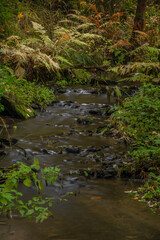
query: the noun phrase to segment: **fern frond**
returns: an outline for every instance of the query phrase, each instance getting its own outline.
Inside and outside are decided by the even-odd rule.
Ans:
[[[20,40],[21,38],[19,36],[15,35],[12,35],[8,37],[7,40]]]
[[[19,49],[28,54],[35,52],[35,50],[34,49],[23,44],[22,43],[19,47]]]
[[[77,30],[78,31],[84,31],[82,32],[87,31],[95,27],[95,24],[93,23],[83,23],[85,24],[78,25]]]
[[[58,37],[62,35],[62,34],[69,33],[70,33],[70,30],[66,28],[62,27],[57,27],[56,29],[55,27],[54,34],[54,35]]]
[[[131,43],[126,40],[121,40],[119,41],[112,46],[112,48],[121,48],[122,47],[129,48],[133,45]]]
[[[139,34],[140,37],[148,38],[148,34],[142,31],[136,30],[134,32]]]
[[[59,21],[59,24],[63,24],[61,25],[66,24],[72,26],[77,26],[78,24],[79,23],[69,19],[64,19],[64,20]]]
[[[65,58],[59,55],[56,55],[55,58],[62,63],[63,63],[69,66],[73,66],[74,65]]]
[[[46,35],[40,35],[40,36],[43,41],[45,46],[47,46],[51,47],[53,44],[52,40]]]
[[[40,52],[36,52],[36,53],[31,55],[31,57],[35,65],[35,67],[43,67],[48,68],[46,69],[50,72],[51,71],[59,70],[60,68],[59,64],[52,59],[51,56],[49,56],[45,54]]]
[[[35,31],[39,33],[44,34],[46,33],[46,31],[42,25],[36,22],[32,21],[32,24]]]
[[[16,45],[17,44],[20,42],[18,41],[22,39],[18,36],[16,35],[12,35],[8,37],[7,40],[8,45],[10,41],[15,41]]]
[[[38,46],[44,42],[40,39],[38,38],[27,38],[29,39],[25,39],[21,41],[20,45],[23,44],[27,46],[34,45],[36,47],[40,47]]]
[[[26,53],[21,51],[18,49],[14,48],[10,48],[10,47],[6,45],[7,46],[5,46],[0,49],[0,53],[3,55],[8,55],[6,56],[10,59],[13,59],[14,63],[15,61],[24,60],[24,62],[27,58],[27,54]]]
[[[134,53],[138,53],[142,51],[145,51],[149,53],[159,55],[160,53],[160,49],[156,48],[157,47],[152,47],[144,45],[142,46],[141,46],[135,49]]]
[[[66,16],[72,19],[77,20],[79,22],[87,23],[91,21],[87,18],[87,17],[75,14],[69,14]]]
[[[70,39],[69,38],[69,43],[74,44],[75,44],[81,47],[84,46],[88,46],[88,44],[84,42],[74,38]]]
[[[100,39],[104,38],[100,35],[96,34],[84,33],[86,34],[82,34],[80,38],[83,40],[90,39]]]
[[[160,64],[158,61],[157,63],[153,62],[148,63],[142,62],[136,62],[131,64],[125,65],[123,65],[108,69],[108,71],[110,71],[114,72],[118,75],[122,76],[127,75],[133,73],[144,73],[148,74],[150,70],[151,71],[155,71],[153,72],[158,73],[160,72]]]

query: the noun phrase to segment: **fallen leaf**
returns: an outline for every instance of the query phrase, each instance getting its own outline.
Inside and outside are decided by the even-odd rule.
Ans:
[[[93,196],[92,195],[91,200],[98,200],[103,199],[102,196]]]

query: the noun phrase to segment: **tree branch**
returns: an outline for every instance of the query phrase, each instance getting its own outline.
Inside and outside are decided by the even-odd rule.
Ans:
[[[66,70],[73,69],[93,69],[98,70],[99,69],[100,70],[107,69],[111,66],[107,65],[93,66],[85,66],[81,64],[80,64],[78,65],[77,65],[65,68]]]

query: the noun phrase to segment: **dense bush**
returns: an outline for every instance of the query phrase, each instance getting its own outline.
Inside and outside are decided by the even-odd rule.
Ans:
[[[118,121],[119,130],[126,139],[131,141],[132,145],[132,149],[129,153],[134,160],[133,165],[135,165],[135,169],[147,170],[148,171],[152,169],[156,171],[156,167],[160,165],[160,129],[159,125],[160,121],[160,86],[155,86],[151,84],[145,84],[135,95],[125,101],[122,107],[119,107],[114,115]],[[145,164],[148,163],[148,165]]]
[[[53,101],[54,97],[53,91],[44,86],[37,86],[36,83],[32,82],[28,82],[27,80],[23,79],[17,79],[14,75],[9,73],[2,65],[0,68],[0,98],[5,95],[8,94],[12,94],[17,97],[19,101],[23,102],[24,104],[29,105],[32,103],[38,104],[37,105],[42,108],[46,107],[49,103]],[[0,111],[4,111],[4,106],[0,103]]]

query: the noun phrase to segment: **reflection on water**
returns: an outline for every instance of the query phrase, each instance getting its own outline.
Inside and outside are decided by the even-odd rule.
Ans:
[[[17,127],[16,131],[10,130],[11,136],[19,139],[18,146],[5,158],[0,161],[0,166],[7,166],[18,160],[22,160],[24,154],[21,150],[23,147],[28,155],[27,162],[32,162],[32,155],[37,155],[42,167],[44,163],[48,166],[59,165],[62,171],[65,175],[62,188],[62,183],[57,182],[55,187],[48,186],[45,190],[44,195],[51,197],[56,196],[61,189],[62,192],[73,191],[74,195],[68,197],[68,202],[56,202],[52,210],[54,217],[49,219],[42,224],[35,224],[34,221],[21,218],[17,216],[12,221],[2,217],[0,219],[0,240],[71,240],[128,240],[132,239],[139,240],[160,240],[160,217],[153,214],[144,204],[136,201],[123,192],[134,188],[132,182],[117,180],[99,180],[101,179],[87,180],[66,175],[68,171],[81,168],[86,164],[82,160],[82,155],[71,154],[63,153],[63,146],[70,145],[77,146],[84,151],[89,146],[95,146],[97,147],[104,146],[104,153],[122,154],[124,150],[123,144],[119,144],[111,137],[105,137],[94,134],[95,127],[105,124],[105,116],[94,116],[92,123],[89,125],[77,125],[77,117],[89,116],[88,110],[96,108],[97,105],[92,104],[82,105],[77,103],[88,103],[107,104],[107,95],[92,95],[82,91],[79,92],[68,92],[60,97],[64,100],[79,101],[75,104],[59,106],[58,104],[48,108],[46,113],[40,113],[36,118],[17,123]],[[23,188],[22,190],[26,199],[31,198],[34,193],[34,189]],[[48,149],[52,154],[44,154],[43,149]],[[85,134],[88,130],[93,132],[92,136]],[[57,153],[62,150],[62,154]],[[90,164],[96,164],[91,162]]]
[[[98,240],[115,240],[113,239],[122,240],[126,239],[147,240],[160,240],[160,219],[158,215],[152,214],[148,208],[143,204],[129,198],[124,192],[126,189],[130,189],[132,186],[124,181],[114,180],[96,180],[92,181],[88,181],[85,187],[80,189],[80,193],[76,196],[70,196],[68,202],[56,203],[53,210],[55,218],[47,220],[44,224],[35,224],[33,222],[23,219],[8,220],[4,219],[0,219],[0,240],[19,240],[17,239],[25,240],[31,239],[32,240],[44,240],[55,239],[59,240],[63,239],[67,240],[71,239],[80,240],[91,240],[89,239]]]

